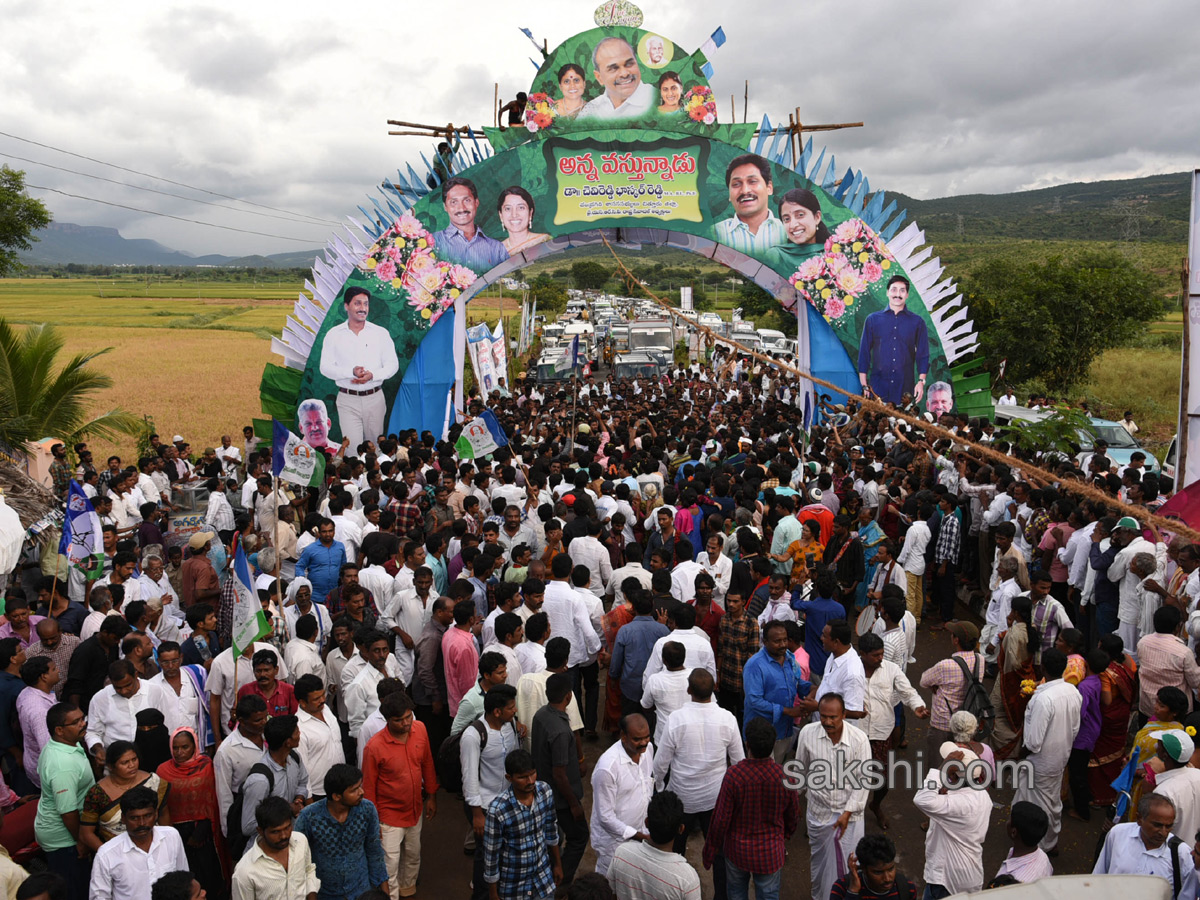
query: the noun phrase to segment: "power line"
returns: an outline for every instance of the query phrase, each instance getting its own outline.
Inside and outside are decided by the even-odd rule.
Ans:
[[[0,131],[0,136],[6,137],[78,158],[134,174],[225,199],[277,212],[314,220],[314,222],[326,225],[339,225],[339,223],[302,213],[270,206],[209,190],[101,160],[5,132]]]
[[[280,216],[269,213],[240,209],[236,207],[159,190],[101,176],[49,164],[7,153],[0,152],[0,156],[10,159],[56,170],[138,190],[175,198],[191,202],[229,210],[239,213],[259,216],[311,226],[317,224],[288,216]]]
[[[309,238],[298,238],[260,232],[211,223],[135,207],[71,193],[54,188],[26,183],[26,187],[38,190],[45,190],[77,199],[85,200],[141,213],[173,219],[178,221],[242,233],[310,244],[314,242]]]

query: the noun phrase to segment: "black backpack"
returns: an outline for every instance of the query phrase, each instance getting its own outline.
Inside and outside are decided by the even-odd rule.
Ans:
[[[234,792],[233,801],[226,815],[226,829],[227,839],[233,859],[239,857],[252,836],[243,834],[241,825],[244,808],[244,796],[243,792],[246,781],[254,774],[263,774],[268,784],[267,796],[272,796],[275,782],[273,770],[263,762],[258,762],[251,767],[242,783],[242,787]],[[289,752],[289,758],[300,764],[301,760],[297,752],[294,750]]]
[[[952,657],[962,669],[967,685],[963,701],[958,710],[950,710],[951,714],[957,711],[966,711],[975,716],[979,723],[980,729],[979,735],[983,738],[990,736],[994,724],[995,712],[989,695],[978,676],[971,672],[966,663],[960,656]],[[983,657],[979,656],[980,667]]]
[[[440,785],[450,793],[462,793],[462,775],[460,749],[461,739],[466,730],[463,731],[446,738],[438,749],[435,765],[437,775]],[[479,736],[481,753],[488,740],[488,729],[481,717],[473,721],[466,727],[475,729]]]

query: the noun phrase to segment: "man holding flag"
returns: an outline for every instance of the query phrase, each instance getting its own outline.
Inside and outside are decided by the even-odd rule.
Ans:
[[[105,556],[101,523],[91,502],[83,491],[78,481],[70,480],[67,504],[59,550],[60,555],[64,556],[83,573],[87,581],[94,581],[102,575]]]

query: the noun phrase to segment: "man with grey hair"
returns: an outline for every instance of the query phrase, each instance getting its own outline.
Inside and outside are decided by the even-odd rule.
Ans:
[[[1172,836],[1177,809],[1169,798],[1153,792],[1140,798],[1136,822],[1118,824],[1109,830],[1092,874],[1138,874],[1159,876],[1172,886],[1172,896],[1177,900],[1196,897],[1197,877],[1189,843]]]
[[[1118,625],[1117,632],[1121,637],[1127,650],[1137,660],[1136,648],[1141,635],[1148,633],[1140,630],[1141,618],[1139,587],[1146,579],[1136,574],[1131,567],[1132,559],[1139,553],[1154,554],[1158,571],[1165,570],[1166,558],[1166,545],[1156,538],[1156,544],[1143,538],[1141,526],[1135,518],[1125,516],[1118,521],[1111,534],[1111,542],[1120,548],[1107,571],[1107,579],[1118,586]],[[1097,572],[1097,577],[1104,576],[1104,572]]]
[[[1141,610],[1138,622],[1138,638],[1154,632],[1153,621],[1154,614],[1162,605],[1166,591],[1157,578],[1157,564],[1154,554],[1141,552],[1135,554],[1130,561],[1128,570],[1140,580],[1135,589],[1135,595]]]
[[[323,449],[327,447],[333,452],[337,449],[329,440],[329,429],[332,424],[325,402],[317,398],[310,398],[301,402],[297,410],[297,417],[302,440],[315,449]]]
[[[929,389],[927,393],[927,411],[933,416],[935,421],[943,415],[951,413],[953,408],[953,389],[950,384],[944,381],[937,381]]]
[[[142,597],[148,602],[153,599],[158,601],[158,608],[163,610],[164,615],[178,626],[184,621],[184,613],[180,607],[178,595],[165,572],[165,561],[162,553],[148,552],[143,554],[141,565],[142,573],[138,580]],[[157,629],[160,638],[164,635]]]
[[[1013,598],[1022,592],[1016,577],[1019,569],[1018,561],[1011,557],[1000,557],[997,567],[998,576],[1000,583],[993,592],[985,616],[985,626],[981,629],[980,648],[990,668],[995,666],[1001,632],[1007,631],[1009,615]]]
[[[657,95],[653,86],[642,82],[640,69],[634,48],[623,38],[608,37],[598,43],[593,51],[594,77],[604,88],[604,92],[585,105],[578,118],[620,119],[635,118],[651,112]]]

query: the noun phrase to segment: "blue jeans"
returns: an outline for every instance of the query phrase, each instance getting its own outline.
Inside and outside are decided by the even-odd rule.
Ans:
[[[927,884],[923,896],[922,900],[941,900],[950,896],[950,891],[941,885],[932,884]]]
[[[726,888],[728,900],[749,900],[749,882],[753,879],[756,900],[779,900],[782,868],[769,875],[753,874],[741,869],[726,859],[725,863],[726,873]]]

